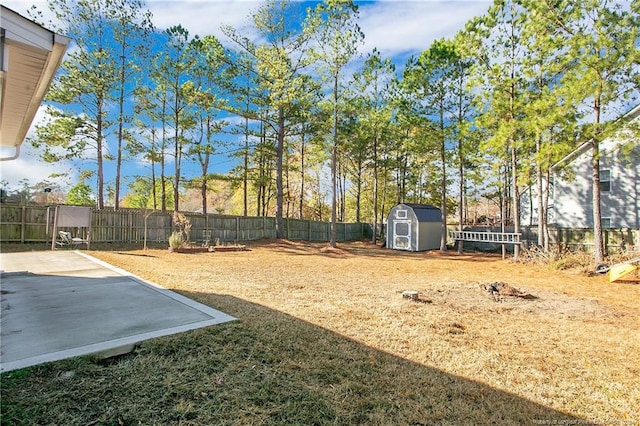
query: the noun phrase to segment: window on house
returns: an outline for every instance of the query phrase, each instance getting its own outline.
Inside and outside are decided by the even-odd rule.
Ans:
[[[553,206],[551,204],[547,209],[547,223],[552,224],[554,224],[556,221],[555,214],[555,210]]]
[[[611,175],[610,170],[600,170],[600,191],[604,192],[608,192],[611,191]]]
[[[602,217],[601,220],[601,227],[604,228],[612,228],[612,219],[609,217]]]

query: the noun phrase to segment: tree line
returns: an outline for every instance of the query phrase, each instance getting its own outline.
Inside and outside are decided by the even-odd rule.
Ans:
[[[195,36],[179,24],[159,32],[140,0],[47,0],[60,25],[57,29],[75,40],[49,92],[48,122],[39,125],[30,143],[42,149],[44,161],[85,158],[96,160],[77,184],[86,189],[94,178],[96,207],[105,208],[104,162],[116,162],[115,182],[106,191],[111,205],[177,211],[187,198],[199,197],[204,214],[211,196],[223,192],[242,214],[276,215],[276,234],[282,236],[282,217],[331,218],[331,245],[335,245],[335,222],[351,220],[381,224],[390,207],[399,202],[431,203],[443,210],[442,250],[446,250],[446,225],[452,221],[465,224],[470,203],[480,195],[499,206],[501,226],[511,225],[519,232],[521,193],[537,194],[533,207],[539,215],[539,244],[548,246],[547,215],[551,166],[585,140],[592,145],[594,231],[600,237],[599,145],[620,123],[604,119],[620,113],[638,98],[640,2],[616,0],[495,0],[486,13],[469,21],[454,37],[437,40],[399,67],[375,49],[362,57],[359,52],[366,36],[358,25],[359,6],[351,0],[327,0],[311,5],[298,2],[269,0],[249,16],[251,33],[224,26],[225,44],[213,35]],[[225,152],[235,165],[227,174],[212,173],[211,158]],[[144,175],[126,176],[127,163],[142,160],[150,171]],[[184,163],[198,166],[198,175],[184,175]],[[603,242],[597,239],[595,260],[603,260]]]

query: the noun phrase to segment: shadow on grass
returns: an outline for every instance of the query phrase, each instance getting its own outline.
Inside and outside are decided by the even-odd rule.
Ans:
[[[2,374],[2,424],[186,424],[245,425],[249,424],[290,425],[331,425],[532,424],[588,423],[582,420],[475,381],[446,373],[369,347],[328,330],[274,310],[230,296],[200,293],[179,292],[186,296],[237,317],[237,321],[140,343],[132,354],[100,362],[87,356]]]

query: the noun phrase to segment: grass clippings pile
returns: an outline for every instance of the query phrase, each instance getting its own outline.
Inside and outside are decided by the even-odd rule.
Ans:
[[[276,241],[250,244],[250,251],[212,254],[174,254],[165,250],[93,251],[93,256],[237,317],[238,321],[142,343],[130,354],[113,360],[72,359],[2,375],[2,424],[205,424],[228,425],[265,424],[371,424],[375,425],[434,424],[558,424],[562,422],[632,424],[639,418],[640,394],[636,381],[640,371],[640,286],[633,284],[609,284],[603,276],[588,277],[568,271],[552,270],[539,265],[520,265],[493,256],[398,252],[363,243],[342,244],[329,251],[324,244]],[[481,287],[500,281],[536,299],[503,296],[496,298]],[[430,303],[417,303],[401,296],[410,289]]]

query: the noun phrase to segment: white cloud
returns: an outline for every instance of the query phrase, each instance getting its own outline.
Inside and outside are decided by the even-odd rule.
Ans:
[[[239,30],[244,34],[251,35],[246,26],[249,22],[249,16],[259,8],[262,2],[259,0],[147,0],[143,6],[152,12],[153,16],[152,20],[157,29],[161,31],[176,25],[181,25],[187,29],[191,36],[198,35],[202,37],[206,35],[214,35],[224,42],[227,40],[220,29],[222,25],[230,25]],[[43,22],[56,21],[53,13],[49,11],[46,0],[2,0],[3,5],[28,18],[28,11],[34,4],[43,14]]]
[[[358,22],[366,37],[361,52],[368,53],[376,47],[384,57],[403,56],[419,53],[428,48],[433,41],[442,37],[450,37],[460,30],[468,20],[485,12],[491,4],[491,0],[385,0],[376,2],[359,1],[360,18]],[[219,28],[223,25],[229,25],[239,30],[240,33],[254,39],[258,36],[251,27],[250,16],[264,3],[258,0],[186,0],[182,1],[150,0],[145,4],[153,14],[153,21],[158,29],[163,30],[178,23],[188,29],[191,35],[205,36],[212,33],[224,43],[229,41]]]
[[[42,17],[37,19],[38,23],[43,23],[45,27],[51,30],[55,30],[55,27],[59,25],[59,21],[55,17],[54,13],[49,10],[46,0],[3,0],[2,5],[27,18],[30,18],[28,13],[29,9],[33,6],[42,13]]]
[[[449,1],[424,0],[419,1],[396,0],[361,4],[359,9],[360,15],[359,24],[365,35],[365,44],[362,51],[366,53],[371,52],[374,47],[380,51],[383,57],[392,57],[396,55],[418,54],[428,48],[434,40],[444,37],[453,37],[472,17],[481,15],[486,12],[492,2],[485,0],[471,0]]]
[[[0,180],[7,181],[10,190],[15,190],[21,188],[20,181],[25,180],[31,185],[45,181],[54,182],[63,187],[68,187],[70,183],[76,181],[76,172],[74,168],[65,163],[56,163],[52,164],[44,163],[29,144],[23,145],[21,154],[19,158],[15,160],[2,162],[0,164]],[[67,173],[66,176],[50,177],[55,174],[58,175]]]
[[[21,146],[20,156],[14,160],[4,161],[0,162],[0,180],[7,181],[10,189],[15,190],[22,186],[18,183],[25,179],[32,185],[36,184],[45,180],[57,183],[62,187],[66,187],[70,182],[74,182],[76,179],[77,170],[71,162],[67,161],[61,161],[54,163],[45,163],[41,158],[41,150],[33,148],[27,140],[32,136],[36,125],[45,121],[47,116],[45,106],[41,106],[38,110],[25,140]],[[7,151],[3,149],[2,156],[8,156],[14,154],[13,148]],[[52,175],[66,175],[61,177],[51,178]]]
[[[181,1],[159,0],[151,0],[146,2],[146,6],[153,14],[152,21],[158,30],[164,30],[172,26],[181,25],[187,29],[191,36],[198,35],[202,37],[206,35],[215,35],[224,43],[228,40],[221,30],[221,26],[229,25],[237,29],[244,35],[247,31],[246,26],[249,22],[249,16],[259,8],[262,3],[256,0],[189,0]]]
[[[452,37],[472,17],[483,14],[491,4],[492,0],[384,0],[372,2],[356,0],[360,8],[360,18],[358,22],[366,36],[361,52],[366,54],[376,48],[380,51],[383,57],[406,56],[419,53],[428,48],[432,41],[442,37]],[[192,36],[216,35],[225,45],[230,42],[221,30],[221,26],[229,25],[237,29],[241,34],[257,39],[255,29],[251,28],[250,16],[262,5],[264,1],[255,0],[147,0],[145,6],[152,12],[154,25],[161,31],[178,24],[188,29]],[[48,9],[46,0],[3,0],[4,5],[25,16],[31,5],[35,4],[44,14],[45,21],[53,19],[53,15]]]

